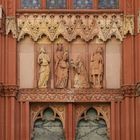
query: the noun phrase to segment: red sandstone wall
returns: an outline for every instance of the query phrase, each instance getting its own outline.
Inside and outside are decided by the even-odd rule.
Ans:
[[[111,140],[139,140],[140,138],[140,97],[131,97],[127,96],[124,100],[116,102],[111,102]],[[0,97],[0,140],[29,140],[29,103],[18,102],[15,97]],[[131,14],[135,15],[135,35],[126,37],[123,43],[123,84],[134,84],[140,81],[140,34],[137,33],[137,16],[140,9],[140,0],[121,0],[122,3],[121,6],[125,14]],[[6,85],[16,85],[17,75],[17,68],[16,41],[11,35],[7,36],[0,35],[0,82]],[[66,136],[67,140],[73,140],[75,134],[74,113],[74,107],[71,103],[67,105],[67,121]],[[15,16],[16,6],[16,0],[0,0],[0,2],[4,7],[7,16]]]

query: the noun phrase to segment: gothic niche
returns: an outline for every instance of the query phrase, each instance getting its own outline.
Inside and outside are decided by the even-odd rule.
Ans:
[[[82,114],[77,126],[76,139],[77,140],[109,140],[107,133],[107,125],[102,114],[98,112],[93,108],[90,108],[90,109],[86,111]]]
[[[78,38],[72,42],[71,51],[70,63],[71,69],[71,84],[73,88],[88,88],[90,87],[88,73],[88,62],[89,64],[88,56],[87,51],[88,53],[87,43],[82,40],[81,38]]]
[[[103,84],[103,51],[102,47],[97,47],[96,51],[92,53],[94,54],[91,55],[90,64],[90,80],[92,87],[97,88],[102,88]]]
[[[79,55],[77,56],[75,61],[74,62],[72,58],[71,63],[72,68],[73,66],[74,76],[74,88],[88,88],[89,86],[88,78],[88,74],[86,68],[84,64],[84,62],[81,55]]]
[[[68,52],[69,53],[67,48],[62,44],[57,44],[57,47],[55,53],[55,87],[58,88],[67,88],[68,86],[69,70],[69,56]]]
[[[40,48],[40,50],[38,58],[38,63],[40,67],[39,70],[39,76],[38,87],[41,88],[46,88],[47,87],[50,74],[50,58],[47,52],[44,48]]]
[[[32,140],[65,140],[63,125],[60,119],[59,115],[50,108],[47,108],[47,109],[40,113],[37,118],[35,122],[34,123],[33,131],[32,136]]]

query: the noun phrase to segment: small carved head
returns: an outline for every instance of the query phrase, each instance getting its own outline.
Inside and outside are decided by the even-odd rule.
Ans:
[[[40,48],[40,53],[46,53],[46,52],[44,48]]]
[[[96,53],[102,53],[102,51],[103,51],[101,47],[98,47],[96,51]]]

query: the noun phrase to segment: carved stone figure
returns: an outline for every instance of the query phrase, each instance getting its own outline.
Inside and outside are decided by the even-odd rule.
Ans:
[[[39,77],[38,86],[40,88],[46,88],[48,83],[50,72],[50,58],[48,54],[43,47],[42,49],[41,47],[40,52],[40,53],[38,57],[38,63],[40,67],[39,73]]]
[[[84,65],[84,63],[80,55],[76,58],[76,60],[74,63],[72,59],[71,61],[71,64],[75,73],[74,78],[74,88],[88,88],[89,86],[88,80],[88,76],[86,68]]]
[[[98,47],[94,55],[94,52],[91,58],[90,65],[90,82],[91,82],[93,87],[96,88],[102,88],[103,78],[103,58],[102,53],[103,51],[101,47]]]
[[[55,62],[55,74],[56,78],[55,87],[58,88],[66,88],[68,84],[68,78],[69,68],[68,57],[68,53],[66,49],[65,51],[62,45],[58,45],[58,47],[56,51],[56,55],[55,60],[56,64]]]

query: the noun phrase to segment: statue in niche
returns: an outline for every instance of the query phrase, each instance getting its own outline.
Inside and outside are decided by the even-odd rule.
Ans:
[[[71,62],[71,64],[75,73],[74,78],[74,88],[88,88],[89,86],[88,80],[88,76],[86,68],[84,65],[84,63],[81,56],[79,55],[78,55],[75,62],[74,63],[72,59]]]
[[[55,64],[55,77],[56,75],[55,81],[56,79],[55,86],[57,88],[66,88],[68,86],[68,82],[69,68],[68,56],[68,52],[66,49],[65,51],[62,44],[58,44],[57,51],[56,49]]]
[[[50,74],[50,58],[48,54],[43,47],[42,49],[41,47],[40,52],[38,58],[38,63],[40,67],[39,72],[39,76],[38,87],[41,88],[46,88],[47,86]]]
[[[90,65],[90,81],[92,85],[92,87],[97,88],[102,88],[103,78],[103,57],[102,55],[103,51],[101,47],[98,47],[95,53],[94,52],[91,58]]]

